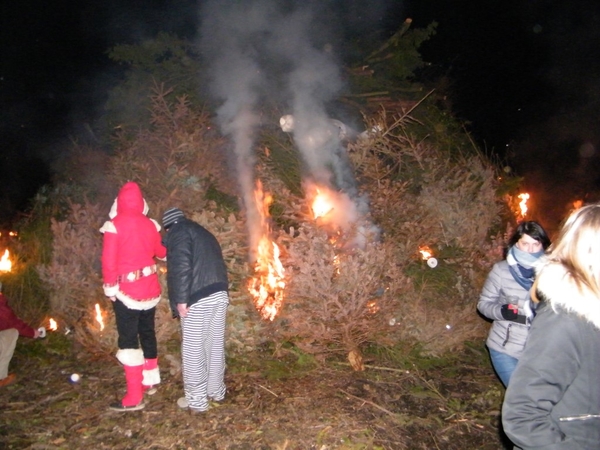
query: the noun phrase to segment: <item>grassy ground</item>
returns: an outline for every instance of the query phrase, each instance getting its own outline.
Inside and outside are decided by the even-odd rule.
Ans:
[[[376,352],[366,358],[367,370],[359,373],[352,371],[343,360],[317,364],[310,358],[291,350],[264,348],[243,357],[229,358],[226,378],[228,393],[226,400],[202,415],[193,415],[176,407],[176,399],[182,395],[181,375],[175,365],[162,360],[161,371],[163,382],[154,396],[147,396],[145,410],[126,413],[110,412],[106,406],[124,394],[124,377],[117,361],[105,355],[93,355],[77,348],[62,334],[52,334],[42,341],[20,339],[10,370],[19,376],[16,384],[0,389],[0,449],[227,449],[231,450],[254,449],[290,450],[295,449],[496,449],[511,448],[503,444],[498,428],[503,389],[493,374],[482,342],[468,347],[465,351],[445,358],[394,357],[390,352]],[[70,383],[69,378],[73,372],[81,375],[80,383]]]

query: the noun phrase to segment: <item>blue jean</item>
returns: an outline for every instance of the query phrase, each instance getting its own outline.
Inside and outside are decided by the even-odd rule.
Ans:
[[[514,371],[518,362],[518,359],[501,352],[488,348],[490,356],[491,361],[494,369],[497,375],[505,387],[507,387],[512,374]]]

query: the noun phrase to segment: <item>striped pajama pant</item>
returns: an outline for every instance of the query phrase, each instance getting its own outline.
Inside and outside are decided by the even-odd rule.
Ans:
[[[226,313],[229,300],[227,292],[221,291],[200,300],[189,308],[186,317],[181,319],[182,335],[182,361],[184,392],[190,408],[199,411],[206,411],[209,406],[208,400],[220,401],[225,397],[226,387],[224,382],[225,362],[225,331]]]

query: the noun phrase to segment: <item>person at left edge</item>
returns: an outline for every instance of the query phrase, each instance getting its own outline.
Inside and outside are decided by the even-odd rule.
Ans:
[[[35,329],[19,318],[11,308],[8,303],[8,299],[2,292],[2,283],[0,283],[0,387],[7,386],[16,382],[16,374],[8,374],[8,368],[15,349],[18,337],[21,336],[32,338],[38,338],[42,337],[39,329]]]
[[[112,300],[118,334],[118,350],[116,356],[124,368],[127,388],[126,394],[121,401],[110,405],[110,409],[118,411],[134,411],[144,408],[143,398],[144,390],[160,383],[155,328],[155,316],[156,306],[161,298],[161,290],[154,258],[166,259],[166,248],[161,244],[160,225],[155,221],[147,217],[148,207],[137,184],[133,182],[127,182],[121,189],[109,214],[111,220],[106,222],[100,230],[103,234],[102,265],[104,294]]]

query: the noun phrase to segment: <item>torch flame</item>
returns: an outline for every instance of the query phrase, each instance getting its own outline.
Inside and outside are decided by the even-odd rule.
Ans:
[[[100,326],[100,330],[101,332],[104,328],[104,324],[103,320],[102,313],[100,306],[97,302],[95,305],[96,317],[96,319]]]
[[[3,256],[0,259],[0,271],[5,272],[11,272],[12,268],[12,263],[10,259],[9,258],[9,251],[10,250],[6,249]]]
[[[49,329],[53,331],[56,331],[58,328],[57,323],[54,319],[50,318],[49,321]]]
[[[528,199],[530,198],[530,194],[526,193],[518,194],[518,198],[521,199],[521,200],[519,204],[521,215],[522,218],[525,218],[528,209],[527,204]]]

